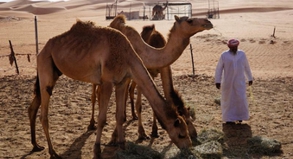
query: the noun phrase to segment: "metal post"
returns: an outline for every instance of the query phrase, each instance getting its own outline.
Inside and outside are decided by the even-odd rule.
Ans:
[[[191,57],[192,61],[193,74],[193,78],[195,75],[195,71],[194,62],[193,53],[192,44],[190,44]]]
[[[38,34],[37,21],[37,16],[35,16],[35,33],[36,47],[36,54],[38,54]]]

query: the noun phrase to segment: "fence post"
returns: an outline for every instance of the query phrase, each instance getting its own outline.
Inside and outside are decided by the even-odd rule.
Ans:
[[[9,39],[10,48],[11,52],[10,57],[10,64],[12,65],[14,60],[15,64],[17,74],[19,74],[19,71],[17,63],[15,56],[15,55],[12,45],[11,41]]]
[[[275,26],[273,32],[272,37],[276,38],[275,37],[275,32],[276,28]]]
[[[193,52],[192,44],[190,44],[191,57],[192,61],[193,74],[193,78],[195,75],[195,70],[194,65]]]
[[[38,34],[37,21],[37,16],[35,16],[35,33],[36,47],[36,56],[38,53]]]

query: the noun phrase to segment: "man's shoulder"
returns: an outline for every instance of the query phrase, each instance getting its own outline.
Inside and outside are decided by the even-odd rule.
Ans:
[[[242,55],[246,56],[244,51],[242,50],[238,50],[237,53],[238,55]]]
[[[222,52],[222,55],[230,53],[229,52],[229,50],[226,50]]]

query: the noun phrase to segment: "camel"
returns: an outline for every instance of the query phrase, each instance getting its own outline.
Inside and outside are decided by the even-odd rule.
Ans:
[[[161,5],[157,4],[153,7],[152,12],[152,16],[153,16],[152,20],[160,20],[164,19],[165,14],[164,16],[163,11],[167,8],[168,4],[168,1],[167,1],[165,6],[163,8]]]
[[[138,32],[132,27],[127,25],[125,17],[126,16],[120,15],[115,17],[109,26],[122,32],[128,39],[131,43],[136,52],[143,61],[145,66],[149,69],[155,68],[159,68],[171,65],[174,62],[180,57],[184,50],[190,42],[190,37],[197,33],[205,30],[209,30],[213,28],[213,26],[211,22],[205,18],[189,18],[185,16],[179,18],[178,16],[174,15],[175,21],[173,26],[170,30],[169,37],[166,44],[164,48],[155,48],[149,45],[143,40]]]
[[[142,32],[141,31],[141,36],[144,41],[151,46],[158,48],[161,48],[165,46],[166,42],[166,41],[163,35],[161,34],[156,30],[154,25],[149,25],[151,26],[144,26]],[[143,140],[147,138],[147,134],[146,136],[142,123],[141,110],[141,92],[138,88],[137,91],[137,95],[136,106],[136,110],[138,114],[138,124],[139,140]],[[136,84],[133,80],[132,82],[129,89],[129,92],[130,100],[132,111],[134,107],[134,92],[136,85]],[[157,132],[158,130],[158,128],[156,122],[156,118],[154,114],[153,117],[153,123],[152,128],[151,137],[159,137]],[[165,67],[164,68],[156,69],[148,69],[149,72],[153,79],[158,76],[159,72],[160,74],[160,69],[164,69]],[[180,98],[176,98],[178,99],[182,101]],[[169,66],[168,66],[166,67],[171,67]],[[134,115],[133,118],[135,118]]]
[[[99,106],[98,125],[96,133],[96,139],[94,147],[94,158],[101,158],[101,137],[103,128],[106,123],[107,108],[113,88],[115,85],[116,107],[116,127],[112,136],[116,136],[115,141],[123,148],[125,144],[125,139],[123,127],[125,106],[124,103],[127,90],[127,84],[130,78],[137,83],[138,87],[149,102],[160,124],[168,133],[171,140],[178,148],[183,149],[191,146],[191,140],[188,133],[187,126],[183,118],[179,116],[174,107],[167,102],[159,93],[154,82],[148,73],[146,68],[127,38],[120,32],[112,28],[106,27],[95,26],[93,22],[83,22],[78,20],[70,29],[64,33],[49,39],[42,50],[37,56],[37,74],[35,86],[35,95],[28,110],[31,132],[31,142],[33,146],[33,151],[40,151],[45,149],[37,143],[36,139],[35,124],[37,112],[41,104],[41,111],[40,118],[44,132],[46,137],[51,158],[61,158],[54,149],[49,134],[49,122],[48,118],[49,102],[55,84],[59,77],[63,74],[73,79],[94,84],[99,85]]]
[[[158,76],[159,73],[162,72],[161,76],[162,82],[167,81],[163,79],[170,79],[169,84],[170,82],[170,92],[172,101],[178,110],[179,115],[184,116],[187,121],[187,123],[190,123],[190,129],[189,127],[190,137],[194,140],[197,136],[196,130],[189,119],[190,117],[189,110],[190,108],[185,109],[184,103],[178,92],[174,90],[173,85],[171,70],[171,66],[167,66],[162,68],[156,69],[148,69],[149,72],[153,79]],[[154,25],[149,25],[151,26],[144,26],[142,32],[141,31],[141,36],[144,41],[151,46],[158,48],[161,48],[165,46],[166,42],[166,41],[163,35],[156,30]],[[136,110],[138,114],[138,124],[139,136],[139,140],[142,140],[147,138],[147,134],[146,136],[142,123],[141,110],[141,92],[138,88],[137,93]],[[136,84],[133,80],[129,89],[130,97],[131,108],[133,109],[134,105],[134,90],[136,86]],[[158,134],[158,128],[156,122],[156,118],[154,114],[153,116],[153,124],[152,128],[151,137],[159,137]]]
[[[171,68],[165,66],[169,66],[180,57],[184,50],[188,45],[190,41],[190,37],[199,32],[213,28],[212,23],[208,20],[204,18],[194,18],[182,17],[174,16],[175,20],[174,24],[170,31],[168,39],[166,45],[162,48],[155,48],[149,45],[142,39],[140,35],[133,27],[126,25],[126,21],[123,15],[116,16],[110,24],[110,27],[114,28],[120,31],[128,38],[131,43],[133,47],[148,69],[156,69],[161,68],[161,76],[163,87],[164,93],[167,100],[172,102],[176,106],[178,111],[184,118],[188,126],[190,138],[196,138],[197,134],[195,129],[192,123],[190,118],[189,111],[180,100],[176,92],[173,87]],[[139,130],[140,137],[145,135],[143,130]]]

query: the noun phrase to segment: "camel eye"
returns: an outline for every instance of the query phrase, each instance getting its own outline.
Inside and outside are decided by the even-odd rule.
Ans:
[[[192,19],[188,19],[187,21],[190,25],[193,21]]]
[[[179,133],[178,138],[181,138],[179,139],[185,138],[185,136],[180,134]]]

